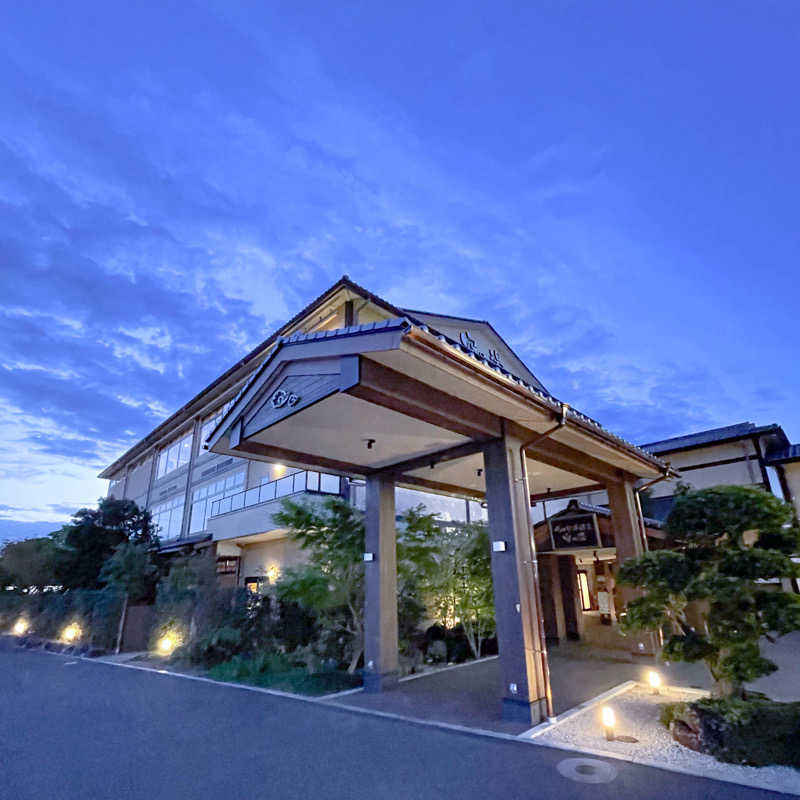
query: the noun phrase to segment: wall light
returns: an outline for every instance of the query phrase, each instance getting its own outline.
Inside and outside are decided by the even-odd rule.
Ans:
[[[270,583],[275,583],[280,576],[280,570],[279,566],[275,564],[270,564],[265,571],[265,575]]]
[[[79,624],[74,621],[63,629],[61,637],[62,641],[69,643],[73,643],[79,640],[82,634],[82,630]]]
[[[601,710],[602,724],[604,729],[605,737],[608,741],[613,741],[615,738],[615,734],[614,729],[616,720],[615,719],[615,712],[610,706],[603,706]]]
[[[662,680],[660,674],[654,670],[648,671],[648,682],[651,688],[651,693],[657,695],[660,693],[660,688],[662,684]]]
[[[14,624],[13,629],[13,634],[20,636],[24,635],[29,629],[29,624],[26,620],[21,618]]]
[[[272,464],[273,480],[277,479],[281,477],[286,473],[287,469],[285,465],[278,463]]]

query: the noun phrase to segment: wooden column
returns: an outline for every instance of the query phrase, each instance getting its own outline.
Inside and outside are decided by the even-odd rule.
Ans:
[[[645,544],[642,538],[632,481],[620,481],[606,486],[612,516],[611,520],[615,538],[618,565],[622,565],[627,560],[645,553]],[[633,653],[640,655],[654,655],[658,650],[656,634],[629,635]],[[638,591],[625,585],[622,589],[622,598],[626,605],[638,595]]]
[[[395,502],[394,481],[382,475],[367,476],[366,485],[365,548],[365,650],[364,690],[368,692],[380,692],[397,684],[399,674],[398,645]]]
[[[545,646],[540,626],[541,605],[535,594],[532,536],[530,522],[530,501],[521,472],[520,449],[521,442],[509,435],[487,444],[484,452],[493,584],[499,659],[503,683],[502,714],[505,719],[536,724],[546,717],[546,684],[542,656]]]

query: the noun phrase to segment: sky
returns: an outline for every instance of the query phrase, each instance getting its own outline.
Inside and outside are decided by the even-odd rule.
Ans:
[[[782,424],[791,440],[800,441],[800,375],[797,370],[800,138],[797,56],[800,46],[800,7],[794,2],[411,2],[185,2],[74,3],[17,4],[6,9],[0,34],[0,539],[45,533],[107,492],[98,472],[343,274],[398,305],[490,320],[551,392],[637,443],[747,420]]]

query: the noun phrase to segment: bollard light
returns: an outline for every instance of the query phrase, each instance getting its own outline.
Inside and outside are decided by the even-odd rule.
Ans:
[[[651,688],[651,693],[655,695],[659,695],[662,682],[661,677],[659,673],[651,669],[648,674],[648,682]]]
[[[61,638],[65,643],[73,643],[80,639],[82,633],[80,625],[76,623],[71,623],[63,629]]]
[[[13,631],[15,635],[21,636],[25,634],[29,629],[29,625],[26,620],[21,618],[17,621],[13,627]]]
[[[613,741],[615,737],[614,729],[615,725],[615,714],[613,709],[608,706],[603,706],[601,712],[602,722],[605,734],[605,738],[609,741]]]
[[[166,655],[172,652],[174,648],[174,644],[173,640],[170,636],[166,635],[159,639],[157,644],[158,650],[161,654]]]

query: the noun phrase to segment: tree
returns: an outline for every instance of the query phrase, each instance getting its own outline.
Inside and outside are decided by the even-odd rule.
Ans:
[[[365,537],[364,515],[342,498],[328,498],[318,504],[298,503],[291,500],[284,501],[282,510],[275,515],[277,523],[288,528],[293,539],[299,543],[308,554],[308,563],[285,570],[275,587],[280,600],[294,602],[317,613],[323,635],[337,644],[349,661],[348,672],[354,673],[363,652],[364,642],[364,572],[363,557]],[[406,514],[397,534],[399,620],[402,633],[421,618],[423,610],[415,601],[415,579],[432,561],[432,537],[437,530],[432,515],[426,515],[418,508]]]
[[[482,641],[493,632],[495,621],[490,546],[487,527],[481,523],[475,523],[463,527],[444,529],[439,532],[434,568],[422,577],[422,587],[430,608],[440,623],[447,628],[460,623],[475,658],[480,658]]]
[[[800,629],[800,598],[762,582],[797,575],[797,567],[789,557],[800,548],[800,527],[791,506],[759,488],[723,486],[679,494],[665,523],[673,549],[650,552],[624,563],[619,571],[618,582],[641,588],[643,594],[629,603],[622,628],[632,631],[671,629],[662,654],[669,660],[704,661],[713,677],[717,696],[743,696],[743,684],[778,668],[760,654],[760,637],[770,638]],[[705,603],[704,630],[693,629],[686,616],[687,604],[694,601]]]
[[[19,588],[26,589],[32,587],[42,592],[45,586],[57,584],[56,569],[56,547],[50,538],[44,537],[6,543],[0,552],[0,587],[12,582]]]
[[[128,602],[136,603],[153,599],[160,571],[154,560],[154,553],[151,546],[143,542],[126,541],[116,547],[112,555],[105,561],[99,576],[99,582],[126,595]]]
[[[158,538],[148,510],[138,507],[132,500],[118,500],[112,497],[99,499],[97,509],[81,509],[73,515],[71,522],[52,535],[57,551],[55,564],[58,581],[64,588],[100,588],[102,583],[100,573],[106,561],[113,555],[116,548],[124,543],[142,544],[154,551],[158,545]]]

